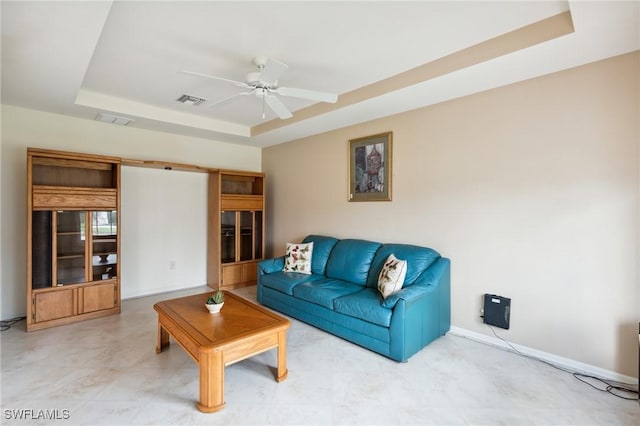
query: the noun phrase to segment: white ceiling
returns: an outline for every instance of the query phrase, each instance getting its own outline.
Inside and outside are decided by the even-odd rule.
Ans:
[[[0,4],[2,17],[2,103],[94,120],[100,111],[134,119],[130,126],[263,147],[451,99],[640,49],[640,1],[510,1],[317,2],[111,1],[40,2],[3,0]],[[338,103],[328,110],[308,116],[299,112],[311,103],[293,98],[281,98],[294,113],[294,118],[282,122],[267,109],[266,120],[262,120],[262,103],[255,97],[241,97],[214,107],[185,105],[175,101],[182,94],[195,95],[216,102],[242,90],[228,83],[182,74],[184,69],[242,81],[246,73],[254,70],[251,60],[256,55],[267,55],[290,65],[278,83],[283,86],[331,92],[342,96],[501,35],[570,10],[574,28],[572,33],[405,87],[345,105]],[[256,132],[257,125],[274,120],[271,127]]]

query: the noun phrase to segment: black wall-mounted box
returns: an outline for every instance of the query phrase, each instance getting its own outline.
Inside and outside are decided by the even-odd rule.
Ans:
[[[484,294],[483,321],[484,323],[505,329],[509,329],[510,323],[510,319],[511,299],[496,295],[490,294]]]

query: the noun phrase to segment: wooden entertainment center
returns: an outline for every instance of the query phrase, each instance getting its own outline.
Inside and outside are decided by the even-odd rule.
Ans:
[[[264,248],[264,174],[223,170],[209,173],[208,192],[208,225],[207,281],[214,289],[229,289],[256,284],[257,264],[263,258]]]
[[[215,289],[229,289],[256,284],[257,263],[264,256],[264,173],[224,170],[168,162],[132,160],[106,156],[27,148],[27,330],[31,331],[112,314],[120,313],[121,273],[121,232],[120,221],[121,165],[207,173],[209,177],[207,239],[207,285]]]

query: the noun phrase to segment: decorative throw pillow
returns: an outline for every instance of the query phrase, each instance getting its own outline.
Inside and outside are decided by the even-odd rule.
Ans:
[[[400,260],[395,257],[394,254],[390,254],[385,262],[379,275],[378,284],[378,289],[382,296],[386,298],[401,289],[404,282],[407,270],[407,262],[404,260]]]
[[[300,244],[287,243],[283,272],[296,272],[306,274],[311,274],[311,263],[313,248],[313,242],[310,243]]]

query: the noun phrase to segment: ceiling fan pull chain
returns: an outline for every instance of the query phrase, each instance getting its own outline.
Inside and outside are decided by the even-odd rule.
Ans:
[[[262,89],[262,95],[263,93],[262,100],[262,119],[265,119],[266,115],[265,114],[265,98],[266,96],[265,89]]]

